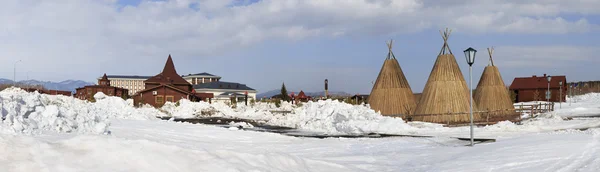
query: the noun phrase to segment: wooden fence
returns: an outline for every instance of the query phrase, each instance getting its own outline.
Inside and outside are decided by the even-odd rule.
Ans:
[[[529,104],[521,103],[515,106],[516,113],[517,112],[521,114],[530,114],[530,117],[532,117],[536,114],[549,112],[554,111],[554,107],[555,103],[553,102],[547,102],[541,103],[543,102],[539,102],[534,104]]]
[[[466,125],[470,124],[469,112],[462,112],[458,113],[453,113],[433,114],[429,114],[407,115],[406,120],[409,121],[413,121],[414,118],[416,122],[417,121],[421,121],[437,123],[445,124],[447,126],[459,126]],[[521,113],[520,113],[513,109],[503,109],[505,110],[482,111],[473,111],[473,120],[474,124],[479,125],[486,125],[495,124],[501,121],[507,121],[517,122],[521,121]],[[426,119],[423,117],[430,117],[435,115],[435,121],[419,120],[422,119]],[[432,119],[431,117],[427,119]]]

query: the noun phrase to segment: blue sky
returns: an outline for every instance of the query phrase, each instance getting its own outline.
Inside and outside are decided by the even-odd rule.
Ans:
[[[224,0],[186,0],[158,1],[136,0],[92,0],[47,2],[8,0],[0,9],[0,24],[7,27],[0,29],[0,61],[0,78],[12,79],[14,61],[22,60],[17,69],[17,80],[30,79],[57,81],[69,79],[92,81],[103,73],[126,75],[154,75],[160,72],[167,56],[171,53],[179,74],[207,72],[221,76],[223,80],[243,83],[262,92],[279,88],[283,81],[292,90],[320,91],[325,78],[330,80],[330,89],[352,93],[369,93],[387,53],[386,40],[394,39],[394,52],[414,92],[421,92],[443,42],[438,30],[448,27],[455,30],[448,41],[466,78],[468,69],[461,50],[474,46],[479,51],[474,69],[474,84],[476,84],[488,58],[485,48],[495,46],[494,59],[508,85],[514,77],[548,74],[555,75],[566,75],[569,81],[600,80],[598,72],[600,48],[600,2],[587,1],[529,0],[444,1],[396,0],[343,1],[339,0],[280,0],[246,1]]]

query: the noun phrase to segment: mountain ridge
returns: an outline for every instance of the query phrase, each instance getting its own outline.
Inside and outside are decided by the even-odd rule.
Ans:
[[[273,90],[257,94],[257,99],[264,98],[264,97],[269,98],[275,95],[280,94],[281,94],[281,89],[276,89],[274,90]],[[353,95],[346,92],[340,91],[329,91],[329,95],[332,96],[349,96]],[[319,97],[324,96],[324,91],[310,92],[305,92],[307,91],[303,92],[308,96],[315,97]],[[293,91],[296,95],[301,91],[294,91],[288,90],[288,94],[291,94]]]
[[[87,81],[68,79],[70,80],[66,80],[58,82],[47,81],[33,80],[24,80],[16,82],[19,84],[34,85],[42,85],[44,88],[54,90],[58,90],[69,91],[74,92],[76,88],[82,87],[88,85],[93,85],[96,83],[86,82]],[[14,84],[14,81],[9,79],[1,78],[0,79],[0,84]]]

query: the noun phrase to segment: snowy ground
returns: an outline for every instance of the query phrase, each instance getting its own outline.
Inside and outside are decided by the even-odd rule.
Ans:
[[[186,107],[184,103],[170,110],[157,111],[150,108],[130,108],[126,101],[108,97],[92,103],[60,97],[33,94],[11,90],[0,92],[1,110],[4,120],[0,126],[0,171],[600,171],[600,129],[596,128],[581,131],[573,128],[600,127],[600,118],[578,118],[566,121],[560,116],[577,116],[581,114],[592,114],[600,101],[600,95],[591,94],[579,97],[579,103],[573,103],[570,109],[559,110],[551,114],[545,114],[519,125],[506,122],[490,126],[476,128],[476,137],[497,138],[497,142],[479,144],[473,147],[463,146],[469,143],[451,137],[468,136],[468,127],[446,128],[436,124],[422,123],[405,123],[401,120],[378,116],[367,108],[359,106],[350,106],[333,102],[322,102],[291,108],[298,117],[277,115],[267,112],[273,107],[242,107],[235,109],[213,106],[222,115],[260,119],[285,125],[293,125],[308,131],[352,133],[376,132],[428,135],[437,136],[432,138],[414,138],[406,137],[349,139],[331,138],[327,139],[297,138],[277,134],[246,131],[202,125],[156,120],[147,116],[162,116],[200,113],[200,109]],[[573,110],[586,108],[590,112],[573,115]],[[34,118],[30,118],[32,114],[45,114]],[[68,131],[60,129],[65,126],[71,126]],[[98,124],[105,127],[98,133]]]

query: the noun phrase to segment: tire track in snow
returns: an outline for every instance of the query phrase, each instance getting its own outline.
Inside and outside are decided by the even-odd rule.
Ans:
[[[586,144],[585,148],[581,149],[581,153],[574,154],[565,159],[549,168],[545,171],[566,171],[564,172],[571,171],[599,171],[598,167],[592,167],[588,165],[593,165],[595,161],[599,161],[600,159],[596,156],[600,155],[600,135],[597,133],[593,133],[590,143]],[[585,169],[587,168],[597,168],[595,169]]]

